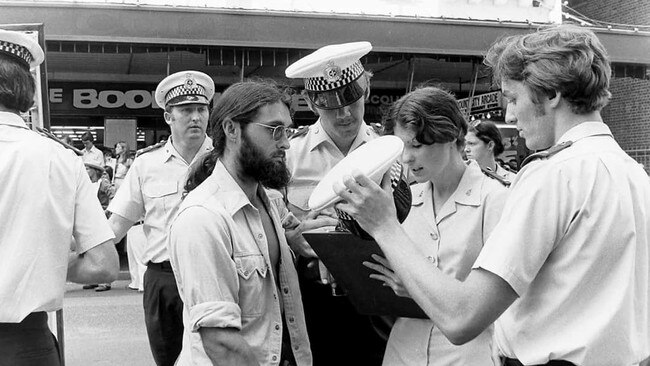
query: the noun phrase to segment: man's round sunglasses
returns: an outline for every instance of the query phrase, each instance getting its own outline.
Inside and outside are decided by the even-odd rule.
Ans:
[[[275,141],[280,141],[283,137],[287,137],[287,128],[283,125],[271,126],[261,123],[254,122],[252,123],[272,130],[272,136]]]

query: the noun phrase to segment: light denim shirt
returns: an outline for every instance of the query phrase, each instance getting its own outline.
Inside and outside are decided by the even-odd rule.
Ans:
[[[280,360],[284,319],[289,331],[292,351],[299,366],[312,364],[312,360],[297,275],[281,223],[281,216],[287,214],[286,209],[279,210],[275,200],[282,200],[277,192],[264,190],[260,187],[258,193],[268,209],[276,231],[280,247],[279,282],[275,277],[271,267],[267,242],[259,211],[255,208],[222,163],[218,161],[211,176],[186,196],[170,229],[169,249],[172,265],[184,307],[184,331],[183,348],[177,365],[211,365],[198,331],[202,327],[236,328],[253,351],[260,365],[278,365]]]

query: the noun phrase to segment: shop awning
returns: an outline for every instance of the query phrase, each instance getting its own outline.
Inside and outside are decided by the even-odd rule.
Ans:
[[[292,12],[227,10],[218,9],[157,7],[153,6],[20,3],[1,3],[0,10],[4,20],[11,19],[11,23],[44,23],[46,40],[71,41],[117,42],[191,45],[202,45],[313,49],[329,43],[339,43],[357,40],[367,40],[373,43],[375,52],[479,56],[500,36],[531,32],[540,25],[532,24],[489,21],[449,20],[427,18],[325,14],[316,14]],[[602,29],[597,31],[614,62],[650,64],[650,33],[646,32]]]

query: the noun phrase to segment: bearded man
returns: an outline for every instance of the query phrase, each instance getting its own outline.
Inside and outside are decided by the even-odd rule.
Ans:
[[[232,85],[220,96],[210,116],[210,132],[215,148],[191,171],[185,188],[188,192],[170,229],[169,248],[172,266],[183,303],[184,339],[178,365],[312,365],[312,359],[297,276],[282,224],[288,213],[278,192],[271,190],[285,187],[290,177],[285,161],[285,151],[290,147],[286,129],[291,123],[289,97],[274,85],[262,82],[243,82]]]

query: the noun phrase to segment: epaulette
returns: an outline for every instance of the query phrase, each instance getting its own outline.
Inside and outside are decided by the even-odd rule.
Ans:
[[[481,168],[481,171],[487,176],[497,181],[506,187],[509,187],[511,183],[510,181],[497,174],[497,173],[488,168]]]
[[[73,146],[66,143],[62,141],[46,129],[38,127],[35,126],[36,132],[45,137],[57,142],[58,143],[68,149],[72,150],[76,155],[81,156],[83,155],[83,152]]]
[[[369,123],[368,125],[370,126],[377,135],[381,136],[384,134],[384,130],[382,124],[380,123]]]
[[[297,127],[299,128],[287,128],[287,135],[289,139],[292,139],[299,136],[305,135],[307,134],[309,130],[309,126],[305,125],[301,126]]]
[[[507,164],[500,164],[498,161],[497,163],[501,168],[511,173],[516,174],[517,174],[518,171],[515,169],[514,169]]]
[[[544,151],[539,152],[532,154],[525,158],[521,165],[521,168],[532,161],[540,159],[547,159],[561,151],[571,146],[574,143],[571,141],[566,141],[559,144],[557,144]]]
[[[139,150],[138,149],[136,153],[136,157],[142,156],[141,155],[157,149],[165,145],[167,141],[166,140],[162,140],[162,141]]]

